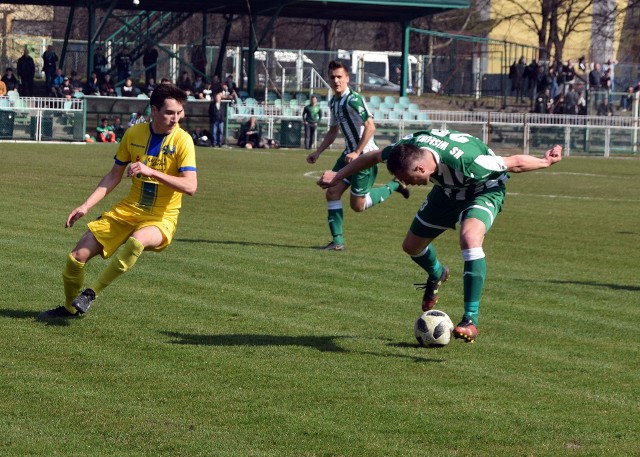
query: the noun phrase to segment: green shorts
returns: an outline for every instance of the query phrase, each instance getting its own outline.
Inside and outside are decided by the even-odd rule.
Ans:
[[[365,196],[373,187],[377,177],[378,171],[378,166],[376,164],[370,168],[361,171],[344,179],[342,181],[351,186],[351,193],[357,196]],[[333,167],[332,171],[336,172],[348,165],[345,162],[345,156],[348,151],[344,151],[340,156]]]
[[[411,225],[410,230],[414,235],[425,238],[434,238],[448,229],[455,229],[456,224],[470,218],[474,218],[484,222],[487,233],[501,210],[506,196],[506,190],[503,185],[488,189],[467,200],[457,200],[446,196],[440,186],[435,186],[430,192],[422,206],[416,215]]]

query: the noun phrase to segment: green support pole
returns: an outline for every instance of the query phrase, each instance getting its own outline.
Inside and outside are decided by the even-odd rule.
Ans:
[[[408,82],[409,54],[409,45],[410,29],[409,22],[404,22],[402,25],[403,29],[402,44],[402,60],[400,92],[400,96],[406,96],[407,92]]]
[[[63,45],[59,62],[59,68],[63,68],[66,55],[66,52],[69,39],[74,16],[75,8],[73,5],[70,9],[65,34]]]
[[[93,70],[94,52],[94,47],[95,43],[94,39],[96,31],[95,22],[95,5],[93,2],[89,2],[88,7],[88,31],[87,31],[89,39],[87,43],[87,57],[86,76],[88,81]]]
[[[220,46],[220,49],[215,69],[213,74],[218,75],[221,81],[222,79],[222,70],[224,59],[226,52],[226,47],[228,42],[232,24],[233,22],[233,14],[226,16],[225,15],[226,23],[223,35]]]
[[[249,41],[249,50],[247,58],[248,62],[247,69],[248,67],[247,83],[248,85],[247,90],[249,97],[254,98],[255,62],[255,51],[257,50],[256,33],[256,18],[252,16],[250,20]]]

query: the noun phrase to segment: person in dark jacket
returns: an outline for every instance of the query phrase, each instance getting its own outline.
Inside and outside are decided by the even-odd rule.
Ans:
[[[210,104],[208,112],[209,114],[211,138],[211,148],[216,146],[221,147],[223,143],[223,135],[224,125],[226,121],[226,110],[227,108],[226,103],[222,102],[222,93],[218,92]]]
[[[20,80],[20,95],[26,97],[30,97],[34,95],[33,88],[34,90],[35,64],[34,59],[29,55],[29,50],[25,47],[23,55],[17,60],[17,74]]]

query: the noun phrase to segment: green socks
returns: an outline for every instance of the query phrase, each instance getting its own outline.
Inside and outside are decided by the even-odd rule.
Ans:
[[[339,244],[343,244],[343,213],[342,202],[339,200],[335,201],[327,201],[328,217],[328,221],[329,227],[334,243]]]
[[[441,277],[442,271],[442,267],[440,263],[437,258],[435,247],[432,245],[428,245],[422,252],[415,256],[411,256],[412,260],[428,273],[430,280],[435,280]]]
[[[473,321],[474,325],[478,326],[479,306],[486,276],[486,261],[482,248],[474,248],[462,251],[464,261],[464,274],[463,278],[464,296],[464,314]]]

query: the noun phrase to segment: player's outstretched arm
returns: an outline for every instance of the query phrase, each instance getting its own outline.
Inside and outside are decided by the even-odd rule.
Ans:
[[[328,188],[336,185],[344,179],[358,172],[359,171],[367,169],[382,161],[381,155],[383,150],[374,150],[360,156],[356,159],[348,164],[337,172],[326,170],[317,182],[318,185],[323,188]]]
[[[555,145],[554,147],[546,151],[543,158],[534,157],[529,155],[520,154],[503,158],[507,171],[517,173],[526,172],[548,167],[560,161],[562,157],[562,147],[559,145]]]
[[[64,226],[68,228],[71,227],[82,217],[96,204],[99,202],[119,184],[122,178],[125,169],[124,165],[115,164],[112,168],[101,180],[96,188],[83,204],[73,210],[69,215]]]

